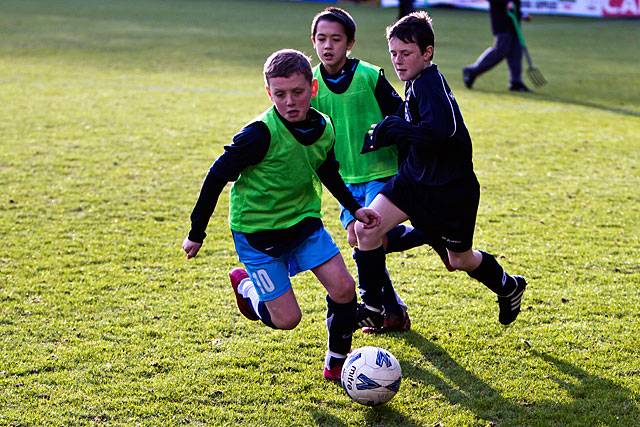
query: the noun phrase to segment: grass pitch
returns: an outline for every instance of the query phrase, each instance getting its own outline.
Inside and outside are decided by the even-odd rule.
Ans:
[[[526,275],[530,283],[519,320],[507,329],[497,323],[497,306],[491,293],[462,273],[447,273],[431,250],[416,249],[389,257],[389,267],[398,290],[410,307],[414,330],[406,334],[376,337],[356,334],[353,346],[376,345],[389,349],[401,362],[405,378],[398,396],[386,406],[372,409],[353,404],[339,388],[320,379],[325,346],[324,292],[309,272],[293,280],[305,316],[297,330],[282,333],[245,320],[237,311],[226,274],[237,263],[226,221],[228,193],[223,193],[200,256],[188,263],[179,249],[203,175],[237,129],[269,105],[262,86],[261,65],[270,52],[287,46],[313,53],[308,37],[310,19],[324,4],[265,1],[4,1],[0,3],[0,317],[0,425],[16,425],[427,425],[640,425],[640,138],[639,22],[536,16],[524,29],[532,55],[550,83],[532,95],[509,94],[505,65],[478,79],[472,92],[462,86],[459,70],[492,42],[486,13],[433,9],[437,41],[436,60],[454,89],[474,141],[474,163],[483,189],[475,245],[497,254],[508,271]],[[397,11],[344,3],[359,23],[354,55],[385,67],[390,80],[397,83],[387,56],[383,32]],[[325,221],[355,273],[338,221],[336,201],[326,197]]]

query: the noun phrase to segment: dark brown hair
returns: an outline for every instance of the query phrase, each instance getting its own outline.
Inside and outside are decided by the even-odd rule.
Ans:
[[[386,33],[387,39],[396,38],[405,43],[416,43],[423,54],[427,47],[432,45],[435,51],[435,37],[432,25],[432,19],[426,11],[418,11],[410,14],[402,18],[392,25],[387,28]]]

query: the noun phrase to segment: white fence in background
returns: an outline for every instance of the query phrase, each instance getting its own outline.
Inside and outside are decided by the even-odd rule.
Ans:
[[[620,18],[640,17],[640,0],[521,0],[522,10],[527,13],[532,14],[543,14],[564,15],[607,18],[611,17]],[[446,5],[464,8],[483,10],[488,10],[488,1],[484,0],[417,0],[413,3],[418,7],[425,7],[437,5]],[[381,5],[385,7],[398,6],[398,0],[381,0]]]

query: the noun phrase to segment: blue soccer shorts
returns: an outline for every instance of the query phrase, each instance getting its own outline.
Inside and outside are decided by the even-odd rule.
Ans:
[[[366,183],[351,184],[347,184],[347,186],[357,202],[362,206],[367,207],[379,193],[385,184],[385,181],[374,180]],[[346,229],[349,223],[355,220],[355,219],[349,211],[342,206],[341,206],[340,220],[344,229]]]
[[[338,247],[324,227],[320,227],[300,244],[277,258],[272,257],[252,247],[248,242],[244,233],[232,231],[234,241],[239,260],[245,267],[255,286],[261,301],[271,301],[283,295],[291,286],[290,278],[301,272],[310,270],[323,264],[339,253]]]

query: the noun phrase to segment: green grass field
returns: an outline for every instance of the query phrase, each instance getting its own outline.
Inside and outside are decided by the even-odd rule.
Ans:
[[[400,361],[405,375],[399,395],[384,407],[368,408],[352,403],[339,387],[320,379],[326,339],[324,291],[309,272],[292,280],[303,311],[303,321],[295,331],[274,331],[245,319],[237,311],[226,273],[238,264],[227,225],[228,191],[223,193],[200,255],[187,263],[180,248],[203,176],[237,129],[269,105],[261,79],[262,62],[274,50],[288,46],[313,53],[308,36],[310,19],[323,4],[267,1],[91,0],[30,1],[2,0],[0,8],[0,425],[195,425],[548,426],[640,426],[640,22],[536,16],[525,28],[531,53],[550,83],[532,95],[508,93],[505,65],[479,79],[471,92],[463,87],[459,70],[492,42],[486,13],[433,9],[437,39],[436,60],[453,87],[474,142],[474,163],[483,191],[476,231],[476,246],[497,254],[507,270],[528,276],[529,286],[520,318],[509,328],[499,326],[494,295],[462,273],[447,273],[433,252],[422,248],[389,257],[389,269],[412,314],[413,330],[403,335],[371,336],[356,333],[353,346],[375,345],[389,349]],[[385,67],[390,80],[400,89],[388,58],[383,32],[397,11],[344,3],[359,23],[354,55]],[[340,244],[351,272],[356,272],[337,218],[337,202],[326,196],[325,223]]]

